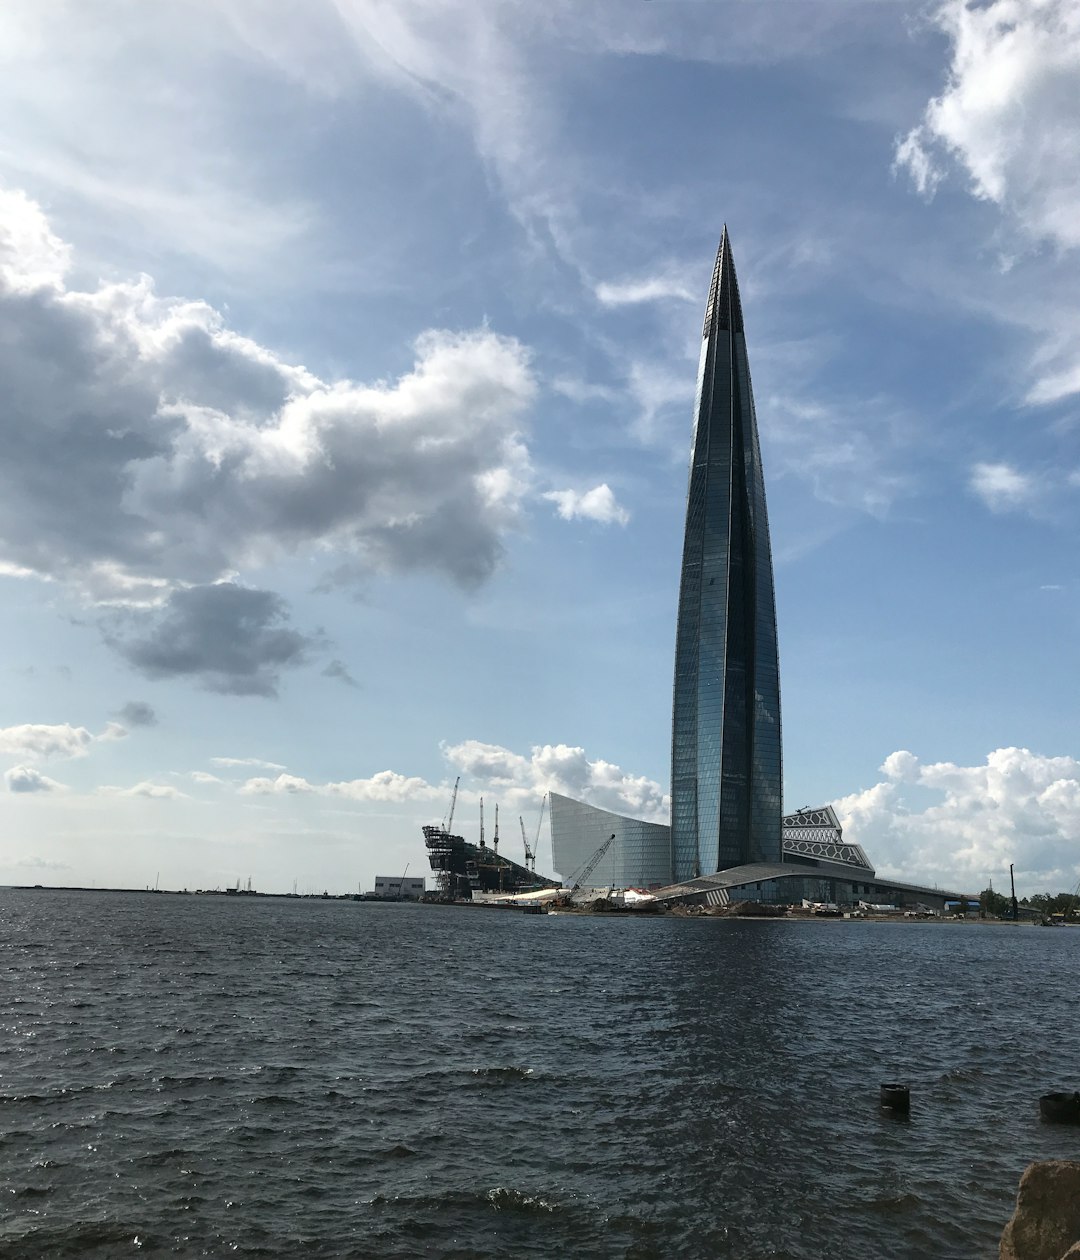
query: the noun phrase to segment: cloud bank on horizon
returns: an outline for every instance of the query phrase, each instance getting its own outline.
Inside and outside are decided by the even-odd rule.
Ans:
[[[11,611],[2,641],[10,683],[0,713],[10,870],[160,867],[149,833],[175,853],[175,883],[225,882],[255,864],[282,888],[303,861],[326,882],[419,857],[416,830],[462,774],[464,803],[495,793],[512,813],[534,810],[549,789],[653,820],[666,817],[668,673],[700,306],[721,217],[731,220],[748,324],[778,566],[789,797],[833,799],[850,834],[888,874],[973,884],[1013,861],[1032,883],[1073,887],[1080,876],[1080,777],[1063,714],[1080,700],[1067,646],[1080,626],[1077,293],[1080,279],[1080,14],[1069,0],[952,0],[885,6],[755,4],[732,25],[706,6],[351,0],[260,7],[204,0],[139,12],[108,0],[113,22],[68,5],[62,32],[31,0],[15,0],[0,17],[0,100],[12,125],[0,155],[0,573]]]

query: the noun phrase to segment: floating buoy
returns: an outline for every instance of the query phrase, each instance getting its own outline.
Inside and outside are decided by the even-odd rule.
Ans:
[[[1054,1123],[1080,1124],[1080,1092],[1050,1092],[1040,1097],[1039,1102],[1040,1114],[1043,1120]]]
[[[895,1083],[887,1083],[880,1086],[880,1104],[882,1108],[898,1112],[907,1113],[910,1109],[910,1091],[908,1086]]]

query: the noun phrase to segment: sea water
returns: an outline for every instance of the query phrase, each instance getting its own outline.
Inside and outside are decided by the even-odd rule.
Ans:
[[[958,924],[763,921],[579,915],[528,916],[511,911],[306,900],[0,889],[0,1256],[713,1257],[992,1257],[1024,1166],[1033,1159],[1080,1157],[1080,1131],[1039,1122],[1038,1094],[1080,1085],[1077,997],[1080,930]],[[880,1111],[878,1085],[894,1079],[912,1087],[910,1119]]]

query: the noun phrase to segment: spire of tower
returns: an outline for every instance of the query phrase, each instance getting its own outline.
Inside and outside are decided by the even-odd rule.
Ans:
[[[727,227],[725,223],[716,258],[706,310],[702,336],[706,339],[715,331],[743,332],[743,320],[737,278],[735,273]]]

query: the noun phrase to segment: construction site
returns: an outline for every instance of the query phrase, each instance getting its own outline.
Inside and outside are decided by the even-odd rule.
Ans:
[[[430,900],[481,905],[514,907],[539,912],[557,906],[582,910],[598,899],[606,900],[609,908],[621,908],[626,897],[635,903],[656,902],[650,895],[629,890],[593,889],[588,880],[616,840],[613,833],[566,882],[536,873],[537,852],[548,798],[544,796],[534,839],[530,842],[523,817],[518,818],[525,861],[517,862],[500,853],[499,806],[495,805],[493,834],[489,845],[485,835],[483,798],[480,802],[479,841],[477,845],[452,832],[460,780],[456,780],[448,812],[442,823],[426,825],[422,828],[430,866],[438,888]]]

